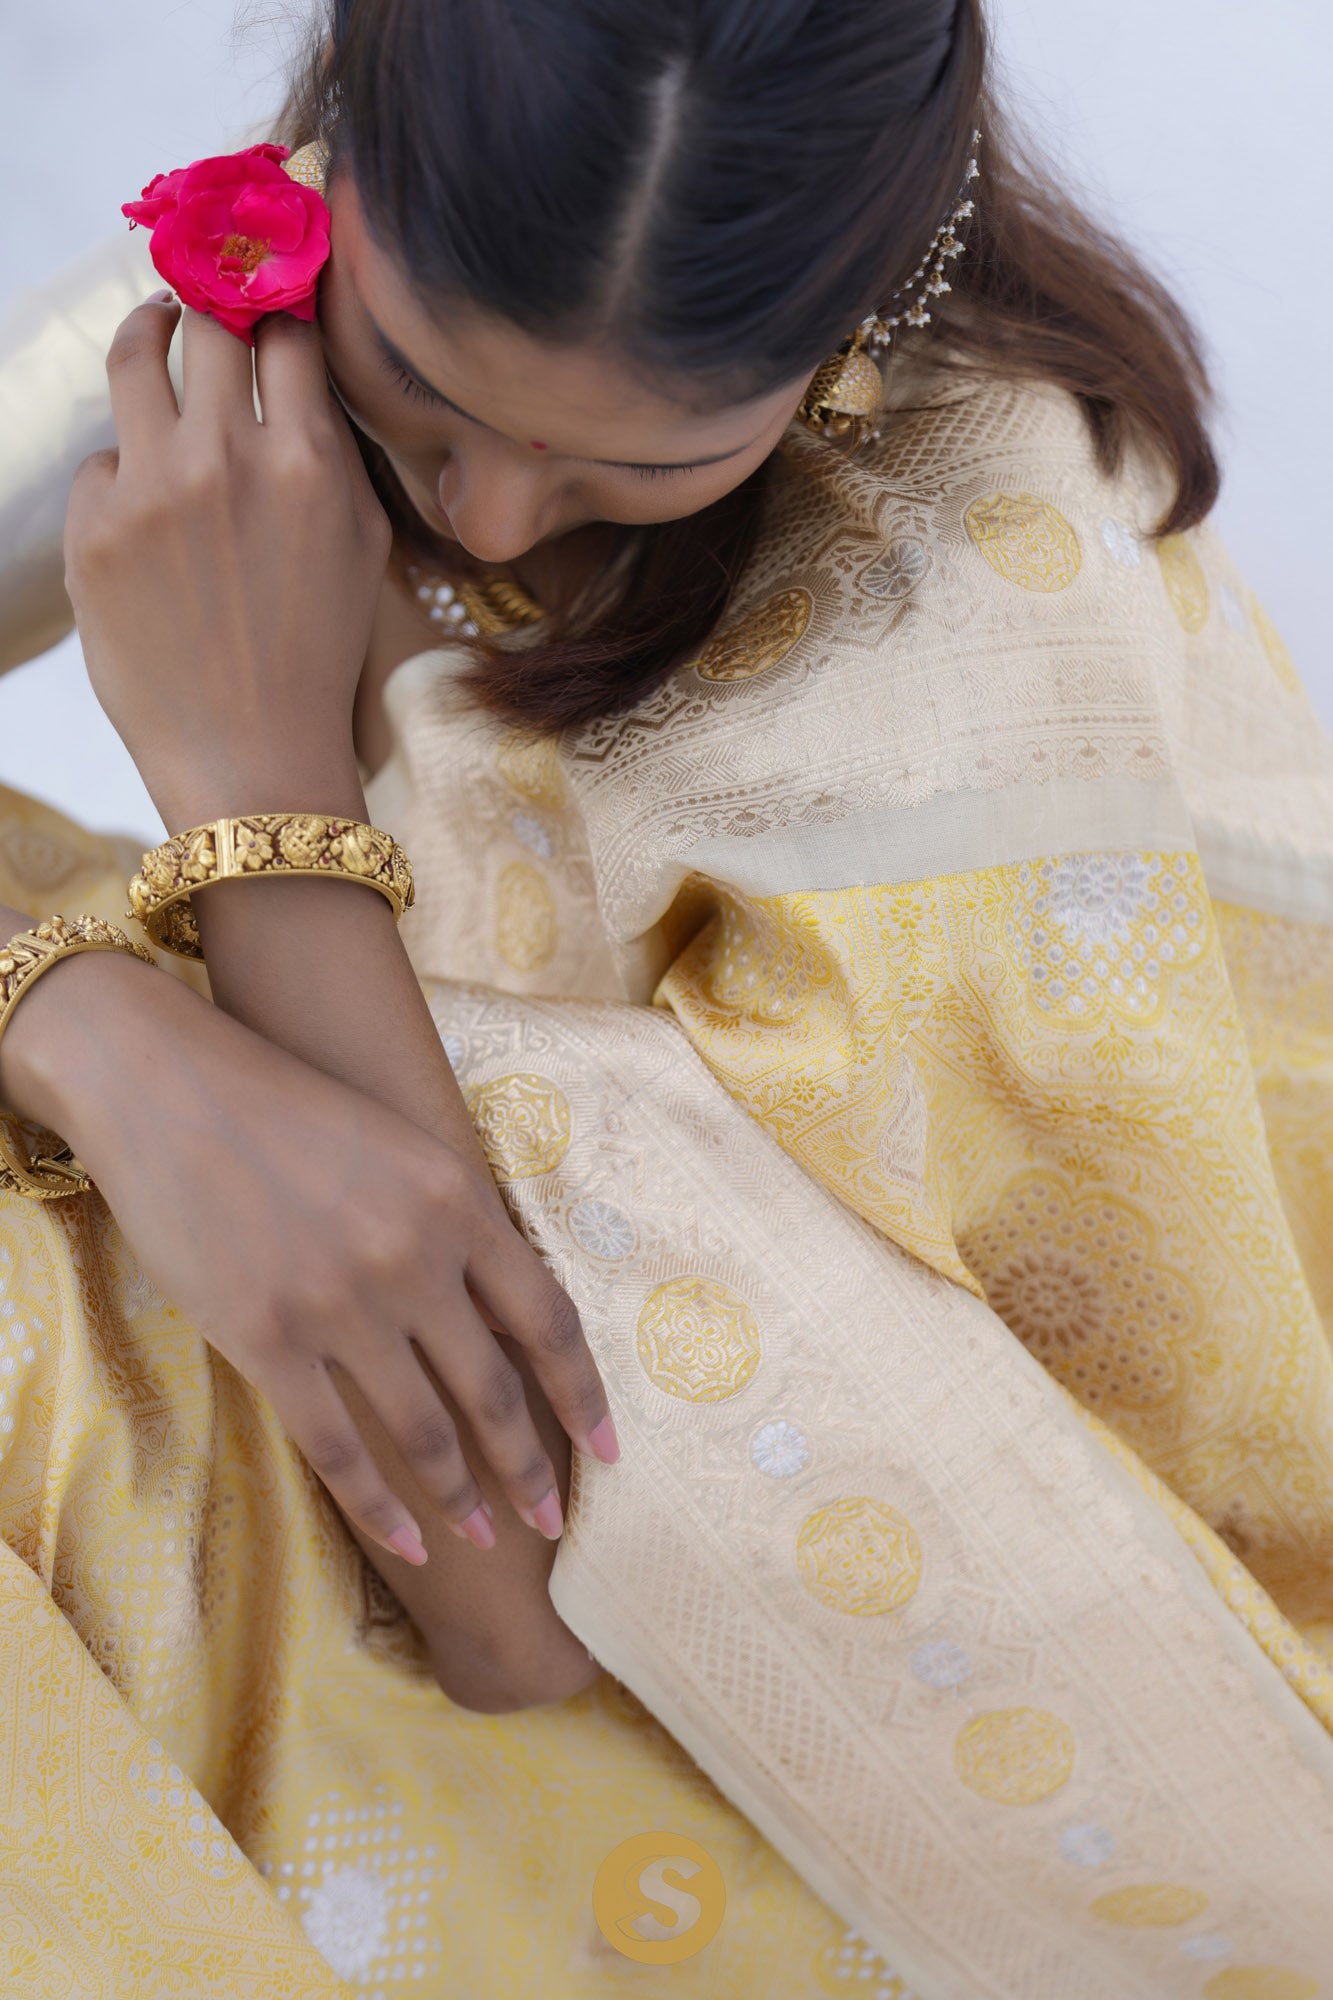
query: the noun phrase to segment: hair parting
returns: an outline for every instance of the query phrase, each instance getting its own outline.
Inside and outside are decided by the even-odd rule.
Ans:
[[[351,171],[371,228],[432,307],[462,299],[547,339],[607,341],[697,408],[754,398],[813,369],[900,286],[956,197],[976,125],[983,129],[983,178],[967,241],[928,337],[941,366],[1053,383],[1078,399],[1102,467],[1113,472],[1133,439],[1154,452],[1171,482],[1159,535],[1187,529],[1211,510],[1220,480],[1208,430],[1210,387],[1200,342],[1171,294],[1124,245],[1081,210],[1012,132],[991,90],[982,0],[627,0],[333,0],[329,31],[296,78],[283,123],[288,144],[324,139],[334,173]],[[482,706],[543,731],[590,721],[637,704],[708,637],[722,615],[762,526],[763,468],[722,499],[681,519],[622,532],[614,592],[600,592],[596,616],[557,611],[518,646],[480,648],[470,690]],[[400,538],[441,560],[376,449],[362,448]]]

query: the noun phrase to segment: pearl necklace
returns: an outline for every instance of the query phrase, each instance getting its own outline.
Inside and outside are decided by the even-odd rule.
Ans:
[[[467,639],[493,636],[539,622],[544,615],[540,607],[517,583],[499,578],[485,578],[456,584],[417,563],[407,563],[403,572],[427,620],[443,637]]]

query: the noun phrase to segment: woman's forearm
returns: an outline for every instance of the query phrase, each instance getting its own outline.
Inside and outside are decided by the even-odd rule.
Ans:
[[[470,1122],[385,899],[353,883],[272,879],[216,886],[196,901],[215,997],[226,1012],[299,1057],[439,1136],[475,1144]],[[335,1384],[386,1479],[420,1524],[430,1561],[419,1569],[394,1560],[349,1518],[357,1541],[421,1626],[440,1685],[461,1705],[503,1710],[559,1698],[590,1683],[598,1669],[554,1612],[546,1588],[556,1545],[519,1522],[456,1404],[432,1372],[493,1515],[496,1546],[481,1551],[449,1531],[349,1375],[339,1369]],[[0,1102],[71,1137],[103,1125],[96,1101],[109,1082],[99,1042],[137,1051],[150,1069],[154,1042],[184,1032],[198,1000],[187,989],[118,952],[75,957],[52,970],[24,999],[0,1043]],[[505,1350],[523,1378],[535,1425],[556,1469],[562,1504],[568,1499],[569,1443],[513,1342]],[[30,915],[0,905],[0,941],[30,926]],[[351,814],[357,801],[346,797],[331,808]]]
[[[212,886],[194,902],[216,1005],[306,1062],[386,1105],[482,1163],[473,1128],[388,903],[377,892],[347,881],[267,876]],[[420,1522],[430,1561],[417,1571],[390,1564],[369,1537],[357,1537],[424,1629],[441,1684],[460,1702],[479,1707],[523,1705],[573,1692],[597,1671],[551,1607],[547,1584],[556,1545],[519,1522],[443,1385],[436,1380],[491,1511],[496,1546],[482,1552],[449,1533],[348,1377],[337,1384],[388,1480]],[[314,810],[365,819],[365,802],[355,781],[332,773],[325,783],[269,784],[262,797],[272,809]],[[568,1502],[570,1443],[512,1345],[506,1350],[523,1375],[530,1408],[556,1469],[561,1506]],[[223,811],[218,796],[201,792],[192,800],[169,801],[170,824],[196,824]]]
[[[259,880],[214,885],[197,897],[200,929],[218,1006],[209,1013],[268,1052],[294,1103],[310,1100],[310,1119],[246,1132],[249,1149],[281,1158],[304,1205],[292,1252],[259,1218],[257,1244],[239,1240],[232,1253],[264,1261],[279,1316],[263,1343],[279,1374],[299,1347],[322,1403],[307,1455],[358,1530],[413,1541],[397,1513],[424,1488],[421,1524],[433,1561],[390,1579],[425,1628],[468,1621],[467,1592],[448,1587],[457,1565],[483,1564],[488,1590],[513,1589],[514,1618],[544,1619],[554,1649],[567,1639],[544,1590],[566,1472],[540,1440],[521,1375],[495,1336],[499,1327],[520,1347],[566,1435],[599,1456],[616,1455],[604,1390],[571,1302],[509,1222],[386,908],[364,885]],[[94,687],[172,833],[228,815],[270,811],[366,816],[353,747],[354,706],[390,548],[390,528],[335,401],[314,324],[274,312],[255,329],[253,353],[206,313],[183,313],[184,396],[174,393],[165,364],[178,309],[166,294],[129,315],[107,356],[119,450],[84,461],[73,484],[65,536],[66,578]],[[367,1392],[404,1463],[367,1477],[360,1435],[325,1372],[333,1359]],[[493,1518],[514,1523],[510,1548],[484,1548],[494,1474],[505,1496]],[[486,1457],[464,1456],[452,1406],[465,1410]],[[225,1100],[208,1114],[224,1146],[233,1139]],[[132,1209],[136,1190],[112,1155],[111,1176]],[[426,1361],[449,1386],[448,1410],[424,1373]],[[308,1189],[321,1187],[323,1215],[311,1212]]]

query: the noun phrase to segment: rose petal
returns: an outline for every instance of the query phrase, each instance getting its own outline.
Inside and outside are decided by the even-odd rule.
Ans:
[[[309,289],[303,273],[285,272],[278,260],[267,260],[252,272],[248,290],[249,296],[257,303],[263,301],[263,310],[282,309],[289,300],[303,296]]]
[[[210,316],[252,346],[254,323],[267,311],[288,310],[307,322],[314,317],[318,275],[329,255],[328,207],[317,192],[291,180],[281,168],[288,149],[265,141],[235,154],[212,156],[153,179],[140,202],[123,205],[129,220],[152,225],[151,255],[156,268],[187,305]],[[260,261],[249,269],[250,250],[228,252],[227,243],[236,237],[265,247]]]
[[[187,169],[178,169],[168,173],[158,173],[143,190],[139,201],[123,204],[121,212],[131,219],[132,224],[154,225],[160,217],[176,204],[180,184]]]

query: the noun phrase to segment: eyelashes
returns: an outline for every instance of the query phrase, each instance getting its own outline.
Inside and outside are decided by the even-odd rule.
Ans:
[[[382,368],[412,400],[434,407],[449,407],[442,398],[402,367],[387,354],[380,357]]]
[[[453,406],[404,368],[387,353],[380,357],[382,369],[409,399],[425,406],[453,410]],[[599,469],[630,473],[642,479],[653,480],[693,473],[698,468],[692,465],[661,466],[627,463],[599,462]]]
[[[642,478],[650,480],[693,473],[697,468],[693,465],[663,466],[626,464],[613,468],[619,470],[631,472]]]

